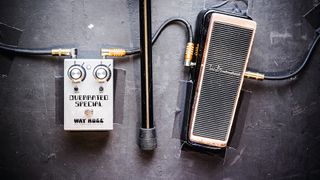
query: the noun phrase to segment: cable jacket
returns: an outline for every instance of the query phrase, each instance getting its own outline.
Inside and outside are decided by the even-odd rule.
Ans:
[[[291,78],[295,76],[299,73],[301,72],[301,71],[306,65],[310,58],[312,54],[312,53],[317,45],[317,42],[318,44],[320,38],[320,34],[317,34],[313,40],[313,41],[310,48],[309,49],[306,56],[304,60],[301,64],[296,70],[291,73],[286,74],[282,75],[272,75],[277,73],[274,73],[268,72],[262,74],[266,74],[265,75],[264,79],[267,80],[282,80]]]
[[[0,43],[0,50],[8,52],[13,53],[24,55],[51,55],[51,48],[50,50],[42,49],[30,49],[18,48],[14,46],[10,45],[5,45],[7,44]]]
[[[158,38],[163,31],[167,27],[172,24],[179,23],[183,24],[185,27],[187,31],[187,34],[188,42],[193,42],[193,33],[191,24],[186,20],[182,18],[171,18],[167,20],[166,20],[158,29],[155,33],[152,38],[152,45],[156,42]],[[140,52],[140,48],[134,48],[132,49],[126,49],[126,55],[132,55],[139,54]]]

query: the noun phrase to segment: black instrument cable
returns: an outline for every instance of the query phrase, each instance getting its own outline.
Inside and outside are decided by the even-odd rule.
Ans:
[[[254,73],[262,74],[265,77],[260,79],[263,80],[282,80],[289,79],[297,75],[297,74],[301,72],[308,62],[311,57],[312,54],[315,48],[316,48],[320,38],[320,34],[318,31],[315,36],[310,47],[305,57],[305,58],[301,64],[302,65],[297,66],[296,70],[290,73],[281,75],[275,75],[279,73],[268,72],[262,73],[261,72],[257,72],[257,70],[253,70],[251,71],[249,67],[248,70]]]
[[[0,42],[0,50],[17,54],[26,55],[53,55],[53,50],[49,49],[35,49],[19,48],[15,46],[5,44]],[[171,18],[167,20],[158,28],[158,29],[155,33],[152,38],[152,45],[154,44],[160,35],[166,27],[172,24],[179,23],[184,24],[188,34],[188,42],[193,42],[193,33],[191,24],[186,20],[182,18]],[[140,52],[140,48],[135,48],[129,49],[131,48],[127,48],[125,49],[120,49],[126,51],[125,55],[132,55],[139,54]],[[230,2],[230,0],[226,0],[218,4],[211,7],[212,8],[218,8],[223,6]],[[118,55],[116,54],[111,54],[116,56]],[[120,50],[118,49],[112,49],[115,50]]]
[[[18,47],[2,43],[0,43],[0,50],[3,51],[17,54],[22,55],[49,55],[70,56],[75,57],[77,54],[77,49],[74,48],[70,49],[36,49],[18,48]],[[191,24],[186,20],[182,18],[171,18],[167,20],[158,28],[158,29],[155,33],[152,38],[152,45],[154,44],[160,35],[166,27],[172,24],[179,23],[183,24],[187,30],[188,42],[186,50],[186,55],[190,62],[191,61],[194,47],[193,42],[193,33]],[[103,56],[117,56],[136,55],[140,53],[140,48],[128,48],[124,49],[102,49],[101,51],[105,50],[105,52]],[[223,6],[230,2],[229,0],[225,0],[219,4],[213,6],[210,8],[218,8]]]
[[[3,51],[17,54],[22,55],[43,55],[66,56],[70,56],[75,57],[77,54],[77,49],[74,48],[70,49],[37,49],[19,48],[15,46],[6,44],[0,42],[0,50]],[[296,70],[290,73],[281,75],[276,75],[279,73],[273,72],[269,72],[261,73],[255,69],[249,68],[247,69],[253,73],[262,75],[264,80],[280,80],[289,79],[295,76],[302,71],[308,62],[313,52],[319,41],[320,37],[320,31],[318,30],[316,34],[304,60],[301,64]],[[155,33],[152,38],[152,45],[155,43],[165,28],[172,24],[180,23],[184,25],[186,29],[188,42],[186,50],[186,57],[188,54],[189,58],[188,61],[191,61],[194,48],[193,41],[193,33],[191,24],[186,20],[182,18],[170,18],[163,23],[158,29]],[[111,56],[120,57],[130,55],[138,55],[140,52],[140,48],[128,48],[124,49],[101,49],[101,54],[104,56]],[[211,7],[212,8],[218,8],[224,6],[231,1],[227,0]]]
[[[52,55],[52,50],[40,49],[29,49],[19,48],[15,46],[5,44],[1,43],[0,44],[0,50],[12,53],[24,55]]]
[[[160,35],[166,27],[172,24],[179,23],[181,23],[186,26],[185,27],[187,31],[188,38],[188,42],[193,42],[193,33],[191,24],[186,20],[182,18],[171,18],[167,20],[158,28],[158,29],[155,33],[152,38],[152,45],[154,44]],[[140,48],[134,48],[132,49],[125,49],[126,53],[126,55],[135,55],[140,53]],[[230,0],[226,0],[218,4],[211,7],[212,8],[218,8],[223,6],[230,2]]]
[[[35,49],[19,48],[15,46],[2,43],[0,43],[0,50],[3,51],[17,54],[22,55],[67,55],[71,56],[71,50],[75,51],[76,54],[76,49]],[[179,23],[183,24],[187,30],[187,34],[188,42],[193,42],[193,33],[191,24],[189,22],[182,18],[170,18],[163,23],[155,33],[152,38],[152,46],[156,41],[160,35],[166,27],[172,24]],[[125,49],[121,49],[123,51],[125,51],[125,55],[135,55],[140,53],[140,48],[134,48],[130,49],[129,48]],[[120,56],[116,54],[120,49],[107,49],[113,52],[112,56]],[[68,50],[69,53],[64,52]]]
[[[4,51],[10,53],[12,53],[20,55],[24,55],[39,56],[44,56],[48,55],[57,56],[70,56],[74,58],[77,56],[77,50],[76,48],[66,49],[60,49],[62,48],[56,49],[33,49],[23,48],[19,48],[16,46],[5,44],[0,42],[0,51]]]
[[[270,74],[271,73],[265,73],[265,79],[268,80],[282,80],[291,78],[297,75],[306,65],[310,58],[312,53],[317,45],[317,42],[318,44],[320,38],[320,34],[317,34],[313,40],[312,44],[309,50],[308,51],[306,56],[304,60],[298,68],[293,72],[288,74],[275,76]]]
[[[167,20],[158,28],[158,29],[155,33],[152,38],[152,45],[156,42],[160,35],[166,27],[167,27],[172,24],[179,23],[183,24],[185,26],[187,33],[188,42],[193,42],[193,33],[191,24],[186,20],[182,18],[171,18]],[[129,49],[131,48],[127,48],[123,49],[106,49],[110,54],[107,54],[107,56],[119,56],[119,57],[127,55],[136,55],[140,53],[140,48],[135,48]],[[125,51],[125,54],[119,55],[116,53],[120,51],[121,50],[121,52]]]

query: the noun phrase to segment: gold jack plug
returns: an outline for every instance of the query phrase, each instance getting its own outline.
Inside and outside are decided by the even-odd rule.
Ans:
[[[249,78],[259,80],[264,80],[264,76],[266,75],[263,74],[254,72],[246,71],[244,75],[246,77],[244,78]]]
[[[101,49],[101,56],[105,57],[108,56],[118,57],[122,57],[126,55],[126,50],[124,49],[119,49],[111,48],[109,49]]]
[[[190,42],[188,42],[186,47],[185,56],[185,63],[184,65],[188,67],[191,66],[192,66],[192,60],[194,49],[194,43]]]
[[[76,58],[77,54],[77,49],[75,48],[67,49],[63,49],[59,48],[61,49],[53,49],[51,50],[51,54],[54,56],[71,56],[72,58]]]

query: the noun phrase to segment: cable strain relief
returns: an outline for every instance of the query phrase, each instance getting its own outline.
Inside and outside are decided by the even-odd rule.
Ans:
[[[125,49],[121,49],[111,48],[109,49],[101,49],[101,56],[105,57],[106,56],[118,57],[122,57],[126,55],[126,51]]]
[[[75,58],[77,55],[77,50],[76,48],[66,49],[58,48],[60,49],[52,49],[51,51],[51,55],[54,56],[72,56],[70,57]]]
[[[246,71],[244,75],[245,78],[253,79],[260,80],[264,80],[265,79],[265,75],[261,73],[254,72],[248,71]]]
[[[186,46],[185,55],[184,60],[185,58],[185,62],[184,65],[188,67],[191,66],[192,59],[193,57],[194,47],[194,43],[192,42],[188,42]]]

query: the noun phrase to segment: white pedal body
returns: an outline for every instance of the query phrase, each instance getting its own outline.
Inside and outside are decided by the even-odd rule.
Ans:
[[[64,130],[71,131],[98,131],[113,130],[113,59],[65,59],[64,62]]]

